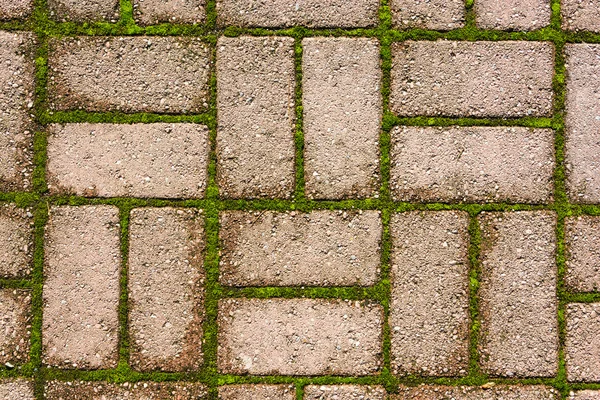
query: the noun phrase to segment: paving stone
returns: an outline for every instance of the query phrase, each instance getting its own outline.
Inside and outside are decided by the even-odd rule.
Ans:
[[[118,22],[119,18],[120,4],[119,0],[48,0],[48,5],[50,10],[50,14],[52,18],[62,21],[73,21],[80,22],[101,21]]]
[[[217,103],[219,115],[217,141],[217,177],[222,196],[228,198],[290,197],[294,189],[295,175],[294,165],[295,159],[294,139],[295,121],[295,88],[294,39],[287,37],[272,38],[260,37],[244,37],[232,38],[220,37],[217,46]]]
[[[345,385],[309,385],[304,388],[304,400],[338,400],[342,399],[347,400],[382,400],[386,399],[386,392],[384,388],[380,386]]]
[[[324,199],[364,198],[376,195],[378,191],[379,175],[379,140],[382,110],[380,52],[377,39],[359,38],[308,38],[303,40],[303,98],[305,147],[304,151],[305,165],[306,191],[309,198]]]
[[[206,0],[133,0],[134,15],[137,23],[143,25],[150,25],[162,23],[195,24],[205,22],[206,13],[205,8]]]
[[[19,208],[12,204],[5,204],[0,207],[0,277],[9,278],[21,278],[30,274],[33,260],[33,215],[29,209]]]
[[[565,282],[570,290],[578,292],[591,292],[600,290],[600,217],[594,216],[581,216],[579,217],[567,217],[565,223],[566,261],[567,271],[565,277]]]
[[[469,218],[467,212],[451,211],[429,212],[417,211],[393,215],[391,222],[392,248],[391,263],[392,299],[390,307],[391,351],[392,366],[394,374],[432,376],[465,375],[468,369],[469,349],[469,269],[468,254],[469,236],[468,232]]]
[[[131,355],[131,364],[135,369],[146,370],[182,371],[198,369],[202,363],[202,332],[204,285],[205,274],[203,266],[204,234],[202,213],[194,209],[178,209],[168,208],[145,208],[135,209],[131,212],[129,240],[129,324],[132,350]]]
[[[550,25],[551,13],[550,0],[504,0],[500,2],[496,0],[479,0],[475,2],[476,22],[478,27],[482,29],[489,29],[519,31],[529,31],[539,29]]]
[[[102,400],[106,399],[115,400],[126,400],[130,399],[151,400],[195,400],[208,399],[207,389],[204,385],[196,383],[191,383],[182,382],[178,383],[166,382],[157,383],[153,382],[144,382],[117,384],[98,381],[93,382],[85,381],[51,381],[46,384],[44,398],[50,400],[68,400],[72,399],[89,400]]]
[[[33,9],[33,0],[0,0],[0,20],[19,19],[27,18],[31,13]]]
[[[32,135],[33,124],[31,112],[33,106],[34,84],[34,38],[31,33],[21,32],[16,33],[0,31],[0,176],[0,191],[20,191],[30,189],[32,166]]]
[[[492,388],[470,387],[458,386],[460,387],[440,386],[423,386],[416,387],[399,387],[399,395],[391,395],[390,400],[494,400],[557,400],[561,397],[557,391],[550,387],[538,385],[525,386],[517,385],[510,386],[500,385]]]
[[[45,238],[45,256],[43,298],[44,303],[43,318],[43,362],[50,366],[85,369],[112,368],[117,367],[119,322],[118,310],[120,289],[119,285],[121,260],[120,243],[119,210],[112,206],[61,206],[51,208]]]
[[[23,364],[29,361],[30,338],[31,328],[31,295],[30,290],[12,289],[5,288],[0,290],[0,364],[4,365],[13,364],[11,365]],[[2,391],[1,386],[0,384],[0,392]]]
[[[600,381],[600,304],[594,304],[572,303],[567,306],[566,318],[567,324],[567,331],[565,345],[565,352],[567,375],[567,380],[575,382],[596,382]]]
[[[16,400],[35,400],[33,382],[28,380],[22,379],[5,379],[0,381],[0,398],[7,400],[11,399]]]
[[[246,27],[289,27],[301,25],[313,28],[333,28],[370,27],[379,24],[378,14],[379,0],[330,0],[326,1],[316,0],[271,0],[267,1],[259,0],[217,0],[218,21],[220,25],[234,25]]]
[[[465,23],[465,2],[461,0],[391,0],[390,3],[393,23],[396,28],[416,28],[446,31],[463,27]]]
[[[222,254],[220,263],[221,283],[230,286],[349,286],[358,285],[369,286],[377,283],[380,268],[382,225],[380,211],[314,211],[310,213],[282,213],[267,211],[256,212],[230,211],[221,214],[220,233]]]
[[[165,123],[143,124],[82,124],[53,125],[49,126],[47,177],[49,190],[53,193],[98,197],[143,197],[166,198],[203,198],[206,189],[209,152],[209,132],[207,126],[196,124],[171,124]]]
[[[392,111],[403,116],[496,117],[551,116],[553,99],[552,84],[554,65],[552,44],[544,42],[507,41],[493,42],[441,41],[409,41],[392,44],[392,61],[390,106]]]
[[[126,112],[187,113],[201,112],[208,107],[208,82],[210,62],[210,53],[206,45],[198,38],[164,37],[138,36],[140,37],[80,37],[50,40],[49,70],[49,100],[51,107],[56,110],[83,109],[89,111],[103,111],[116,110]]]
[[[562,28],[566,30],[600,32],[600,0],[561,0],[562,24]]]
[[[569,398],[571,400],[600,400],[600,391],[588,390],[582,390],[584,391],[571,392]]]
[[[296,400],[296,391],[294,385],[230,385],[228,386],[221,386],[218,390],[218,398],[221,400]]]
[[[544,211],[524,211],[526,212],[482,213],[478,220],[482,231],[480,296],[481,333],[479,344],[482,372],[494,376],[521,377],[552,377],[557,373],[558,354],[557,297],[556,293],[557,273],[555,262],[556,240],[555,236],[556,214]]]
[[[567,191],[572,202],[587,203],[600,203],[600,44],[568,44],[565,49],[567,65],[566,118],[565,116],[566,131],[565,152],[567,176]]]
[[[382,306],[351,301],[316,299],[227,299],[219,302],[219,330],[218,367],[221,373],[264,375],[346,375],[359,376],[377,373],[382,365],[382,345],[383,311]]]
[[[532,129],[516,127],[451,127],[447,128],[425,127],[397,127],[392,131],[391,166],[391,187],[394,200],[402,201],[457,202],[481,202],[546,203],[551,201],[553,196],[554,146],[554,132],[549,129]]]

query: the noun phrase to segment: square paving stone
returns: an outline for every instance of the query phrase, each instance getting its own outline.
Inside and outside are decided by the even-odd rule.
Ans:
[[[295,85],[294,38],[284,37],[275,38],[242,36],[235,38],[221,37],[217,44],[217,97],[218,117],[217,150],[217,178],[223,198],[289,198],[293,194],[295,179],[295,151],[294,142],[295,120]]]
[[[63,368],[93,369],[117,367],[118,354],[120,275],[121,265],[119,211],[115,206],[61,206],[51,208],[45,235],[45,256],[43,298],[43,360],[46,365]]]
[[[567,330],[565,345],[565,355],[566,361],[567,379],[572,382],[600,382],[600,303],[593,304],[574,303],[568,305],[566,314]]]
[[[384,388],[380,386],[345,385],[309,385],[304,388],[304,400],[385,400],[387,394]]]
[[[568,399],[573,400],[600,400],[600,391],[588,390],[585,390],[581,391],[571,392],[568,398]]]
[[[583,292],[600,291],[600,217],[594,216],[581,216],[579,217],[570,217],[566,218],[565,223],[566,261],[567,271],[565,277],[566,284],[573,291]]]
[[[19,208],[12,204],[0,205],[0,277],[9,278],[21,278],[30,274],[33,260],[33,216],[30,210]]]
[[[550,24],[551,14],[550,0],[478,0],[475,2],[476,20],[477,26],[482,29],[489,29],[519,31],[529,31],[545,27]]]
[[[119,18],[120,4],[120,0],[48,0],[48,4],[51,17],[57,20],[62,21],[91,22],[100,21],[117,22]]]
[[[554,389],[550,387],[538,385],[524,386],[517,385],[511,386],[500,385],[489,389],[478,387],[471,387],[459,386],[455,387],[441,386],[399,387],[399,394],[390,396],[390,400],[496,400],[557,400],[561,398],[559,393]]]
[[[20,191],[30,189],[33,165],[32,160],[32,153],[33,121],[32,114],[34,90],[34,37],[31,33],[21,32],[10,32],[0,31],[0,191]]]
[[[0,399],[11,400],[35,400],[34,391],[34,386],[33,381],[22,379],[5,379],[0,381]]]
[[[296,388],[292,385],[258,385],[231,385],[218,387],[218,396],[219,400],[296,400]]]
[[[575,31],[583,31],[600,32],[600,0],[561,0],[562,26],[563,29]]]
[[[0,0],[0,20],[21,19],[28,17],[32,13],[34,0]]]
[[[205,6],[207,0],[133,0],[134,15],[138,24],[145,25],[150,25],[162,23],[195,24],[204,22],[206,15]]]
[[[95,381],[51,381],[46,384],[44,395],[44,399],[51,400],[68,400],[72,399],[83,400],[127,400],[131,399],[148,400],[203,400],[208,399],[207,389],[203,384],[180,382],[178,383],[166,382],[157,383],[153,382],[142,382],[118,384]]]
[[[392,18],[394,26],[401,29],[411,28],[415,28],[446,31],[463,27],[465,23],[465,2],[462,0],[391,0],[390,3],[392,14]]]
[[[89,111],[109,111],[171,113],[197,113],[205,110],[208,106],[208,80],[211,61],[208,46],[197,38],[140,36],[138,37],[79,37],[56,39],[50,40],[49,65],[49,102],[52,109],[59,110],[83,109]]]
[[[380,52],[377,39],[359,38],[308,38],[303,40],[303,117],[305,144],[304,148],[306,191],[309,198],[324,199],[362,198],[374,196],[378,193],[379,173],[379,140],[382,110]]]
[[[382,227],[381,217],[379,211],[315,211],[308,213],[280,213],[268,211],[257,212],[229,211],[221,214],[220,233],[222,255],[220,261],[221,283],[225,285],[238,286],[350,286],[355,285],[368,286],[373,285],[378,281],[380,266]]]
[[[132,210],[130,220],[129,243],[129,325],[132,349],[130,362],[135,369],[146,370],[181,371],[198,369],[202,363],[202,327],[205,271],[203,267],[204,233],[204,223],[200,210],[167,208],[141,208]]]
[[[31,328],[31,293],[29,290],[0,288],[0,364],[4,365],[13,364],[11,365],[23,364],[29,361],[30,338]]]

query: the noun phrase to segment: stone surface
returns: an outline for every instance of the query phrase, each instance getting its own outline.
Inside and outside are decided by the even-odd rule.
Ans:
[[[578,217],[566,217],[565,224],[566,262],[567,270],[565,277],[565,282],[571,291],[584,292],[600,291],[600,217],[596,216],[582,216]]]
[[[568,305],[566,314],[567,330],[565,345],[565,353],[567,376],[568,381],[583,382],[596,382],[600,381],[600,303],[593,304],[573,303]]]
[[[195,113],[205,110],[208,106],[208,83],[210,60],[210,54],[206,44],[197,38],[157,37],[81,37],[54,39],[50,40],[49,69],[49,100],[51,108],[58,110],[81,109],[89,111],[103,111],[116,110],[126,112],[188,113]]]
[[[293,192],[295,179],[294,163],[295,159],[294,137],[295,123],[295,88],[294,39],[287,37],[272,38],[260,37],[244,37],[232,38],[220,37],[217,46],[217,97],[218,117],[217,150],[217,177],[222,197],[231,198],[290,197]]]
[[[0,398],[8,400],[12,399],[15,400],[35,400],[34,391],[34,387],[33,382],[28,380],[22,379],[5,379],[0,381]]]
[[[369,27],[377,25],[379,21],[378,16],[379,0],[329,0],[325,1],[319,0],[271,0],[267,1],[259,0],[217,0],[217,11],[219,25],[235,25],[247,27],[289,27],[301,25],[313,28],[320,28],[337,27],[341,28],[362,27]]]
[[[0,206],[0,277],[9,278],[20,278],[29,275],[31,271],[33,259],[33,215],[29,209],[25,209],[19,208],[12,204],[5,204]]]
[[[479,0],[475,2],[476,22],[477,26],[482,29],[489,29],[519,31],[529,31],[545,27],[550,24],[551,14],[550,0]]]
[[[511,386],[500,385],[490,389],[486,389],[478,387],[468,387],[460,386],[456,387],[442,386],[400,387],[398,395],[391,395],[390,400],[556,400],[560,399],[560,395],[557,391],[550,387],[538,385],[526,386],[515,385]]]
[[[193,24],[201,23],[205,21],[206,13],[205,8],[206,0],[133,0],[134,15],[137,22],[142,25],[150,25],[162,23]]]
[[[0,0],[0,20],[21,19],[28,17],[31,13],[33,9],[33,0]]]
[[[567,397],[571,400],[600,400],[600,391],[588,390],[585,390],[581,391],[571,392],[569,397]]]
[[[553,102],[552,83],[554,69],[553,44],[543,42],[505,41],[493,42],[441,41],[408,41],[392,44],[392,58],[390,109],[401,116],[508,117],[530,116],[534,117],[551,115]]]
[[[219,400],[296,400],[296,391],[294,385],[230,385],[228,386],[221,386],[218,390],[218,396]]]
[[[205,243],[202,214],[194,209],[177,209],[168,208],[145,208],[135,209],[131,212],[129,238],[129,325],[132,350],[130,362],[135,369],[146,370],[180,371],[198,369],[202,363],[202,323],[204,311],[203,303],[204,293],[203,288],[205,276],[203,265],[203,256]]]
[[[394,200],[402,201],[451,202],[476,202],[549,203],[553,197],[554,147],[554,132],[549,129],[533,129],[514,127],[451,127],[447,128],[427,127],[397,127],[392,131],[391,166],[391,187]]]
[[[377,39],[359,38],[305,38],[303,42],[303,117],[305,143],[304,154],[306,193],[309,198],[324,199],[360,198],[375,196],[378,192],[379,174],[379,140],[382,110],[380,52]]]
[[[382,400],[386,399],[386,392],[384,388],[380,386],[343,385],[309,385],[304,388],[304,400]]]
[[[29,290],[4,288],[0,290],[0,364],[23,364],[29,361],[30,338],[31,328],[31,293]]]
[[[0,31],[0,191],[30,190],[32,166],[32,135],[33,124],[32,115],[34,88],[34,37],[31,33],[21,32],[16,33]]]
[[[60,21],[72,21],[81,22],[102,21],[117,22],[119,18],[120,4],[119,0],[48,0],[48,4],[51,17]]]
[[[144,382],[117,384],[98,381],[51,381],[46,384],[44,399],[51,400],[67,400],[71,399],[92,400],[102,400],[106,399],[115,400],[127,400],[131,399],[148,400],[201,400],[208,399],[207,388],[201,384],[181,382],[182,383],[163,382],[159,383],[149,382]]]
[[[349,301],[317,299],[226,299],[219,302],[219,332],[218,369],[223,373],[265,375],[347,375],[360,376],[376,373],[382,367],[382,346],[383,308],[378,305]]]
[[[463,27],[465,23],[465,2],[461,0],[391,0],[390,3],[392,14],[392,18],[394,26],[401,29],[412,28],[416,28],[446,31]]]
[[[555,261],[556,241],[556,215],[547,211],[523,211],[525,212],[483,213],[478,218],[482,233],[481,256],[481,275],[479,293],[480,303],[481,331],[479,340],[480,360],[482,372],[495,376],[518,377],[555,377],[558,365],[557,276]]]
[[[380,252],[382,229],[381,217],[379,211],[314,211],[310,213],[280,213],[268,211],[257,212],[231,211],[221,214],[220,233],[222,254],[220,260],[221,284],[233,286],[345,286],[360,285],[367,286],[375,284],[379,278]]]
[[[49,129],[48,146],[47,180],[50,192],[63,194],[67,193],[81,196],[106,197],[197,198],[202,198],[206,189],[209,152],[209,134],[207,126],[196,124],[169,124],[165,123],[145,124],[83,124],[51,125]]]
[[[51,208],[45,235],[45,254],[43,298],[43,360],[46,365],[67,368],[89,369],[112,368],[117,367],[119,322],[118,310],[120,289],[119,284],[121,262],[120,243],[119,210],[112,206],[62,206]]]
[[[567,191],[572,202],[589,203],[600,203],[600,44],[568,44],[565,49],[567,66],[567,83],[565,127],[566,131],[565,151],[567,178]]]
[[[562,28],[567,30],[582,31],[600,32],[600,0],[561,0],[562,24]]]
[[[452,211],[428,212],[416,211],[396,214],[392,217],[390,230],[392,238],[391,270],[392,294],[390,309],[391,349],[392,369],[395,374],[425,376],[452,376],[465,375],[468,369],[469,349],[469,268],[468,255],[469,237],[468,233],[469,217],[466,212]]]

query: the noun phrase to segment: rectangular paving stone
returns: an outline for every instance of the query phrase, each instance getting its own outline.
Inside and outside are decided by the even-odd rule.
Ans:
[[[392,58],[390,109],[400,116],[494,117],[549,116],[552,112],[553,95],[552,84],[554,65],[553,44],[545,42],[505,41],[495,42],[480,41],[476,42],[436,41],[408,41],[392,44]]]
[[[206,13],[205,8],[206,0],[133,0],[133,4],[134,16],[137,23],[141,25],[150,25],[162,23],[191,24],[197,24],[205,21]]]
[[[194,113],[202,111],[208,107],[208,78],[211,61],[209,49],[200,39],[192,38],[138,36],[140,37],[81,37],[54,39],[50,40],[49,69],[49,101],[52,109],[57,110],[83,109],[89,111],[106,111],[176,113]]]
[[[34,37],[32,33],[22,32],[10,32],[0,31],[0,191],[21,191],[30,189],[33,166],[32,159],[32,152],[33,122],[32,115],[34,88]]]
[[[600,381],[600,304],[596,303],[584,304],[586,303],[573,303],[568,305],[566,313],[567,331],[565,345],[565,355],[566,361],[567,379],[572,382],[596,382]]]
[[[53,19],[61,21],[92,22],[99,21],[118,22],[119,18],[120,6],[119,0],[48,0],[48,6],[50,11],[50,15]]]
[[[523,386],[519,385],[508,386],[504,385],[500,385],[490,388],[473,387],[459,386],[455,387],[445,386],[427,386],[423,385],[418,387],[399,387],[399,394],[390,396],[390,400],[493,400],[556,400],[560,399],[560,394],[554,389],[550,387],[538,385]]]
[[[33,9],[33,0],[0,0],[0,20],[20,19],[27,18],[31,13]]]
[[[469,236],[468,232],[469,218],[467,212],[451,211],[429,212],[417,211],[392,215],[390,231],[392,238],[391,270],[392,296],[390,308],[391,354],[393,373],[402,375],[435,376],[465,375],[468,369],[469,349],[469,267],[468,256]]]
[[[600,391],[588,390],[583,390],[581,391],[571,392],[569,397],[567,397],[571,400],[600,400]]]
[[[380,52],[377,39],[361,38],[307,38],[302,41],[303,49],[303,98],[305,147],[304,152],[306,191],[309,198],[322,199],[367,198],[377,194],[379,179],[379,140],[382,110]]]
[[[255,212],[229,211],[221,214],[220,223],[221,256],[220,261],[221,283],[230,286],[349,286],[357,285],[366,286],[374,285],[379,278],[382,229],[380,211],[315,211],[308,213],[281,213],[269,211]]]
[[[43,298],[43,360],[46,365],[64,368],[91,369],[116,368],[118,357],[120,270],[121,265],[119,211],[116,206],[96,206],[56,206],[51,208],[45,235],[45,254]]]
[[[545,211],[523,211],[525,212],[483,213],[478,218],[482,234],[481,255],[481,274],[479,294],[480,302],[481,328],[479,344],[481,371],[492,376],[519,377],[550,377],[556,375],[558,364],[558,344],[557,297],[556,293],[557,271],[555,264],[556,238],[556,214]]]
[[[574,31],[581,31],[600,32],[600,0],[561,0],[562,25],[562,29]]]
[[[316,299],[240,299],[221,300],[219,304],[219,327],[218,368],[221,373],[263,375],[345,375],[360,376],[378,373],[382,365],[382,346],[383,308],[378,305],[351,301]]]
[[[292,385],[271,385],[257,384],[255,385],[236,385],[220,386],[218,389],[218,396],[219,400],[296,400],[296,388]]]
[[[8,399],[23,400],[35,400],[34,391],[34,386],[33,381],[28,380],[24,379],[5,379],[0,381],[0,398],[10,400]]]
[[[30,210],[16,207],[14,204],[5,204],[0,207],[0,277],[7,278],[22,278],[30,274],[33,260],[33,216]]]
[[[379,6],[378,0],[281,0],[217,0],[218,24],[223,25],[234,25],[246,27],[290,27],[300,25],[312,28],[334,28],[370,27],[379,24],[378,12]]]
[[[204,236],[204,222],[200,211],[193,209],[168,208],[139,208],[131,211],[129,238],[129,327],[131,347],[131,365],[138,370],[186,371],[198,369],[202,363],[202,327],[205,271],[203,266]]]
[[[47,181],[49,189],[52,193],[69,194],[91,197],[142,197],[165,198],[203,198],[206,189],[209,152],[209,131],[205,125],[181,123],[125,124],[99,124],[77,123],[76,124],[54,125],[49,126],[48,145]]]
[[[29,361],[30,340],[31,326],[31,292],[28,290],[3,288],[5,289],[0,289],[0,364],[5,365],[11,365],[23,364]]]
[[[195,400],[208,399],[207,389],[203,384],[188,382],[162,382],[158,383],[154,382],[142,382],[118,384],[99,381],[48,381],[45,386],[44,399],[51,400],[83,399],[88,400],[102,400],[106,399],[115,400],[137,399],[142,400]]]
[[[600,217],[594,216],[580,216],[578,217],[566,217],[565,224],[566,260],[567,270],[565,276],[565,282],[570,290],[578,292],[591,292],[600,290]]]
[[[391,167],[391,186],[393,198],[398,201],[459,202],[481,202],[548,203],[553,198],[554,146],[554,132],[549,129],[534,129],[515,127],[397,127],[392,130]]]
[[[463,27],[465,23],[465,2],[461,0],[391,0],[390,4],[392,15],[392,20],[395,27],[402,29],[415,28],[446,31]]]
[[[565,129],[566,133],[565,150],[567,179],[566,186],[571,201],[581,203],[600,203],[600,44],[589,44],[568,44],[565,49],[567,66],[567,81]]]
[[[294,137],[295,123],[295,86],[294,39],[289,37],[272,38],[243,36],[236,38],[220,37],[217,46],[217,100],[218,114],[217,153],[217,178],[222,197],[229,198],[289,198],[293,194],[295,179],[294,163],[295,159]]]
[[[505,0],[501,1],[493,0],[478,0],[475,4],[476,20],[477,26],[482,29],[489,29],[519,31],[529,31],[539,29],[550,25],[551,13],[550,0]]]
[[[347,385],[346,385],[309,385],[304,388],[304,400],[337,400],[341,399],[348,400],[385,400],[387,394],[384,388],[380,386]]]

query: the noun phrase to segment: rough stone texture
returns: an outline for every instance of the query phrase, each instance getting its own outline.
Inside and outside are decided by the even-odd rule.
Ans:
[[[150,25],[162,23],[195,24],[204,22],[206,15],[205,8],[206,0],[133,0],[134,15],[138,24],[145,25]]]
[[[72,21],[81,22],[102,21],[117,22],[119,18],[120,3],[119,0],[48,0],[48,4],[51,17],[60,21]]]
[[[380,386],[343,385],[309,385],[304,388],[304,400],[384,400],[386,397],[386,392],[384,388]]]
[[[549,129],[533,129],[514,127],[453,127],[447,128],[425,127],[396,127],[392,132],[391,167],[391,186],[393,199],[401,201],[456,202],[486,202],[545,203],[550,202],[553,196],[554,146],[554,132]]]
[[[600,304],[596,303],[587,304],[579,303],[572,303],[567,306],[566,318],[567,324],[567,330],[565,346],[565,352],[567,375],[568,381],[585,382],[596,382],[600,381]]]
[[[600,391],[588,390],[582,390],[584,391],[571,392],[569,398],[571,400],[600,400]]]
[[[246,27],[289,27],[301,25],[313,28],[321,28],[336,27],[343,28],[376,26],[379,21],[378,16],[379,0],[373,0],[287,0],[217,0],[218,21],[220,25],[236,25]]]
[[[450,116],[495,117],[550,116],[552,111],[553,48],[552,43],[515,41],[488,42],[450,41],[408,41],[392,44],[393,60],[390,105],[392,111],[402,116]]]
[[[398,28],[416,28],[446,31],[463,27],[465,23],[465,2],[461,0],[391,0],[390,3],[392,14],[393,25]]]
[[[500,385],[489,389],[477,387],[422,386],[416,387],[399,387],[399,395],[391,395],[390,400],[556,400],[560,399],[560,394],[554,389],[550,387],[538,385],[526,386],[517,385],[511,386]]]
[[[244,37],[232,38],[220,37],[217,46],[217,97],[218,115],[217,154],[218,159],[217,176],[222,196],[228,198],[290,197],[294,189],[295,173],[294,166],[295,156],[294,141],[295,119],[295,88],[294,39],[287,37],[272,38],[260,37]]]
[[[0,0],[0,20],[18,19],[22,19],[28,17],[31,13],[33,9],[33,0]]]
[[[43,298],[43,361],[48,365],[64,368],[95,369],[116,367],[118,356],[118,337],[119,325],[118,308],[120,287],[119,278],[121,260],[120,243],[119,210],[112,206],[51,207],[45,238],[45,256]]]
[[[589,203],[600,203],[600,44],[568,44],[566,48],[567,72],[566,116],[566,134],[565,151],[567,175],[567,191],[572,202]]]
[[[21,278],[30,274],[32,266],[33,244],[33,215],[29,209],[25,209],[19,208],[12,204],[5,204],[0,206],[0,277],[9,278]]]
[[[479,344],[482,371],[493,376],[522,377],[549,377],[556,375],[558,360],[558,344],[557,297],[556,293],[557,271],[555,264],[556,235],[556,215],[546,211],[527,211],[526,212],[482,213],[478,220],[482,231],[480,296],[481,333]]]
[[[158,383],[150,382],[144,382],[117,384],[104,382],[68,381],[51,381],[46,384],[44,399],[53,400],[68,400],[72,399],[87,400],[127,400],[131,399],[148,400],[197,400],[208,399],[207,389],[204,385],[196,383],[187,383],[183,382],[179,383],[165,382]]]
[[[529,31],[545,27],[550,24],[551,14],[550,0],[479,0],[475,2],[476,22],[478,27],[482,29],[490,29],[520,31]]]
[[[565,223],[566,261],[567,271],[565,277],[565,283],[573,291],[583,292],[600,291],[600,217],[594,216],[581,216],[579,217],[570,217],[566,218]]]
[[[57,39],[50,40],[49,69],[49,99],[51,107],[56,110],[81,109],[89,111],[100,111],[117,110],[125,112],[141,112],[186,113],[200,112],[208,107],[208,83],[210,56],[207,46],[198,38],[158,37],[81,37]]]
[[[296,400],[296,391],[294,385],[231,385],[229,386],[221,386],[218,390],[218,396],[219,400]]]
[[[600,0],[561,0],[562,24],[562,29],[578,31],[583,31],[600,32]]]
[[[209,152],[208,128],[203,125],[193,124],[169,124],[165,123],[145,124],[83,124],[51,125],[49,129],[47,176],[49,190],[54,193],[68,193],[82,196],[105,197],[203,198],[207,183],[207,175]]]
[[[233,286],[331,286],[374,285],[379,278],[380,250],[382,231],[381,217],[379,211],[314,211],[310,213],[280,213],[268,211],[256,212],[232,211],[221,214],[221,228],[220,232],[222,253],[220,262],[221,284]]]
[[[31,294],[29,290],[13,289],[0,289],[0,364],[23,364],[29,361],[29,356],[31,325]]]
[[[468,253],[469,237],[468,233],[469,217],[466,212],[452,211],[428,212],[417,211],[393,215],[391,223],[392,247],[391,264],[392,298],[390,307],[391,351],[392,366],[394,374],[425,376],[450,376],[465,375],[468,369],[469,347],[469,270]]]
[[[203,219],[200,213],[193,209],[177,209],[168,208],[145,208],[135,209],[131,212],[129,246],[129,323],[132,349],[130,362],[135,369],[146,370],[181,371],[198,369],[202,363],[202,351],[203,287],[205,276],[203,265],[204,236]]]
[[[33,168],[32,159],[32,132],[33,126],[32,115],[34,88],[34,68],[33,55],[34,38],[32,34],[23,32],[16,33],[0,31],[0,191],[29,190],[30,186],[31,173]]]
[[[22,379],[6,379],[0,381],[0,399],[11,400],[35,400],[34,391],[34,387],[33,382],[28,380]]]
[[[219,332],[218,369],[223,373],[265,375],[345,375],[361,376],[376,373],[382,365],[382,345],[383,311],[382,306],[351,301],[315,299],[228,299],[219,302]]]
[[[308,38],[303,40],[303,96],[305,151],[304,149],[306,190],[308,198],[325,199],[362,198],[377,195],[379,179],[379,140],[382,110],[380,52],[377,39],[359,38]]]

